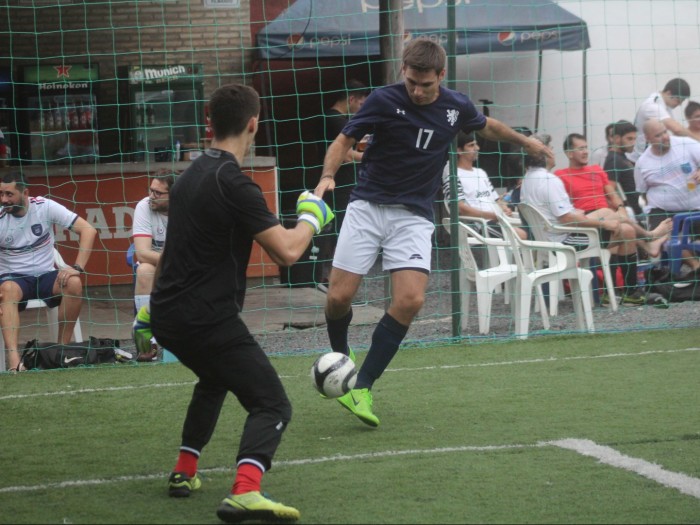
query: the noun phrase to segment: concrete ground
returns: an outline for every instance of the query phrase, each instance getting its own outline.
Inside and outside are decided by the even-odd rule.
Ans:
[[[264,286],[254,283],[246,292],[245,310],[242,316],[250,330],[254,334],[281,332],[291,329],[305,329],[326,325],[323,310],[325,302],[325,294],[313,288],[292,288],[281,285]],[[133,306],[133,289],[129,284],[107,287],[91,287],[86,290],[87,297],[83,304],[80,319],[80,323],[83,339],[86,340],[89,336],[118,339],[123,348],[131,346],[131,326],[134,317]],[[41,341],[50,341],[45,308],[27,310],[21,314],[20,346],[35,337]],[[353,324],[376,323],[383,315],[383,310],[368,305],[360,308],[355,308]]]

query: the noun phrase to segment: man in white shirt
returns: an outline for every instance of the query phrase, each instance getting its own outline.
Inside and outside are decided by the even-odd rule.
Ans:
[[[134,252],[136,263],[135,307],[137,312],[143,306],[149,303],[150,294],[153,286],[155,269],[164,248],[168,221],[169,199],[169,193],[176,176],[172,171],[163,169],[158,171],[152,178],[150,184],[149,195],[137,203],[134,214],[133,232]]]
[[[464,216],[484,218],[488,221],[488,232],[481,232],[484,236],[499,238],[503,237],[492,207],[493,203],[498,202],[507,216],[511,216],[513,212],[500,198],[492,185],[486,172],[480,168],[474,166],[480,149],[474,133],[468,133],[460,132],[457,137],[457,194],[459,215]],[[446,201],[450,201],[450,167],[447,163],[443,172],[443,193]],[[527,233],[519,228],[515,228],[522,240],[527,238]],[[473,225],[480,231],[482,222],[474,222]]]
[[[82,283],[80,278],[89,259],[97,232],[88,222],[55,201],[41,197],[30,197],[27,183],[21,172],[13,171],[4,175],[0,183],[0,200],[2,207],[0,214],[0,324],[7,354],[6,363],[8,370],[20,371],[21,367],[18,346],[20,322],[19,313],[25,309],[30,299],[42,299],[48,307],[59,307],[58,343],[69,344],[82,304]],[[78,252],[73,266],[57,269],[54,265],[54,223],[73,231],[79,236]]]
[[[664,124],[667,130],[677,136],[684,136],[693,137],[700,141],[700,136],[695,136],[673,117],[673,110],[681,105],[690,95],[690,86],[683,78],[675,78],[667,82],[662,91],[653,93],[642,103],[637,112],[634,123],[638,132],[637,140],[634,150],[627,156],[635,164],[647,147],[644,132],[644,125],[650,119],[657,119]]]
[[[637,191],[645,195],[647,205],[644,210],[649,216],[649,227],[652,229],[661,222],[677,213],[700,210],[700,142],[687,137],[670,136],[665,123],[657,119],[649,119],[644,126],[645,140],[649,143],[649,147],[637,161],[634,176]],[[685,262],[694,270],[700,269],[700,262],[688,252],[685,256]]]
[[[598,210],[594,217],[589,218],[583,211],[575,209],[561,179],[549,171],[554,167],[554,162],[550,158],[525,155],[523,161],[526,172],[523,180],[521,192],[521,201],[537,208],[553,224],[598,228],[604,230],[606,240],[610,240],[613,235],[619,232],[621,219],[613,210]],[[581,246],[581,237],[571,234],[551,232],[549,235],[550,241],[561,242],[577,247]],[[533,135],[534,138],[549,146],[552,137],[544,135]]]

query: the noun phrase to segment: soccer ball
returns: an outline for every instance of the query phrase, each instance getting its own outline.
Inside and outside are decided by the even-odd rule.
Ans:
[[[355,386],[357,374],[353,361],[347,356],[338,352],[330,352],[320,356],[315,362],[311,368],[311,376],[314,387],[323,395],[329,398],[337,398],[347,393]]]

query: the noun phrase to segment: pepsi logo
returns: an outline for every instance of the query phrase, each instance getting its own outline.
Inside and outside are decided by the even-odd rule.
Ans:
[[[498,40],[502,45],[506,46],[511,45],[515,42],[516,36],[517,35],[513,32],[499,32],[498,35]]]

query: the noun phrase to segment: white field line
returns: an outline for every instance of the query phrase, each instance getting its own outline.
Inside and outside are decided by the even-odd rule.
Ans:
[[[682,349],[660,350],[653,350],[630,353],[617,353],[589,356],[550,357],[482,363],[447,365],[442,365],[408,368],[389,368],[384,372],[406,372],[445,369],[476,368],[498,366],[509,366],[525,364],[531,364],[600,359],[609,359],[623,357],[642,357],[652,355],[700,351],[700,346]],[[11,394],[0,396],[0,401],[32,398],[82,394],[91,394],[100,392],[123,391],[156,388],[169,388],[194,385],[195,381],[190,382],[182,382],[136,385],[128,385],[116,387],[87,388],[28,394]],[[301,375],[281,375],[281,379],[291,379],[301,377]]]
[[[427,455],[444,453],[467,452],[481,452],[533,448],[539,448],[550,445],[545,442],[532,445],[522,445],[518,444],[506,445],[468,446],[427,449],[399,450],[384,451],[351,455],[337,455],[313,458],[274,461],[274,468],[297,466],[301,466],[332,462],[348,462],[369,459],[379,459],[391,457],[417,455]],[[119,476],[112,478],[104,478],[84,480],[69,480],[61,482],[34,485],[14,486],[0,488],[0,494],[7,493],[14,493],[77,487],[102,485],[123,482],[146,481],[157,479],[165,481],[170,473],[163,472],[155,474],[128,476]],[[202,474],[221,473],[233,473],[233,467],[216,467],[214,468],[202,469],[198,472]]]
[[[684,494],[700,499],[700,479],[680,473],[669,471],[656,464],[637,458],[627,456],[610,447],[599,445],[589,440],[572,438],[546,442],[554,446],[574,451],[582,455],[598,459],[601,463],[626,470],[647,478],[669,488],[673,488]]]
[[[570,438],[566,439],[540,442],[532,445],[519,444],[505,445],[447,447],[442,448],[424,449],[395,450],[349,455],[338,455],[303,459],[274,461],[274,467],[287,467],[302,466],[333,462],[347,462],[370,459],[378,459],[403,456],[469,452],[485,452],[520,449],[532,449],[552,446],[575,451],[580,454],[596,458],[603,463],[617,468],[621,468],[652,480],[666,487],[673,488],[684,494],[700,499],[700,480],[687,475],[666,470],[657,465],[638,458],[628,457],[609,447],[600,445],[590,440]],[[126,482],[161,480],[167,479],[168,473],[163,472],[155,474],[81,480],[71,480],[60,482],[35,485],[12,486],[0,488],[0,494],[11,493],[19,493],[89,486],[95,486]],[[200,474],[225,473],[233,473],[233,467],[218,467],[200,470]]]

